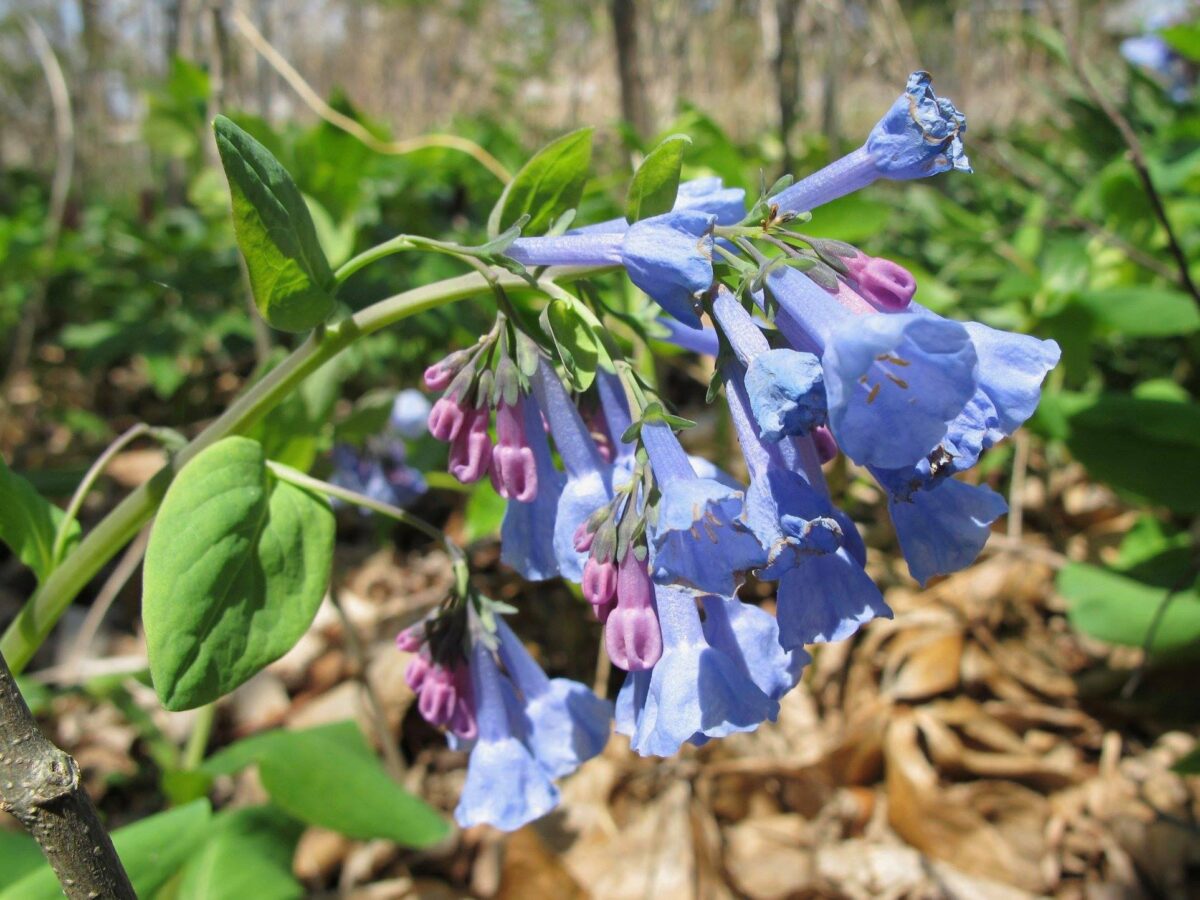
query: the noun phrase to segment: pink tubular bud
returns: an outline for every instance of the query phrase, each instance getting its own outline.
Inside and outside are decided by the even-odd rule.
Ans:
[[[449,722],[453,715],[458,697],[458,693],[453,674],[440,665],[434,664],[430,668],[419,693],[418,710],[424,719],[434,725],[443,725]]]
[[[419,651],[425,640],[425,631],[423,623],[419,623],[399,632],[396,637],[396,646],[400,651],[413,653]]]
[[[428,423],[430,434],[439,441],[450,442],[456,439],[461,432],[469,413],[458,402],[447,397],[443,396],[435,402],[429,414]]]
[[[596,534],[588,529],[588,523],[585,519],[577,528],[573,536],[573,545],[576,551],[581,553],[588,552],[591,548]]]
[[[645,562],[638,560],[631,550],[619,564],[617,584],[617,606],[607,617],[605,624],[605,639],[606,649],[613,663],[626,671],[640,671],[652,668],[662,655],[662,633],[653,604],[653,586]]]
[[[895,262],[882,258],[868,256],[862,253],[846,260],[850,278],[856,282],[859,293],[880,312],[900,312],[908,307],[916,291],[916,280],[909,271]]]
[[[419,693],[431,669],[431,663],[424,655],[417,655],[409,663],[405,672],[405,681],[413,691]]]
[[[445,359],[426,368],[423,375],[423,381],[426,388],[431,391],[443,391],[448,387],[455,377],[457,370],[446,365]]]
[[[469,670],[465,664],[461,662],[454,666],[453,675],[456,691],[456,700],[453,712],[447,724],[450,731],[463,740],[473,740],[478,734],[475,712],[475,705]]]
[[[500,404],[496,414],[497,444],[492,451],[492,470],[493,482],[500,496],[526,503],[531,502],[537,495],[537,471],[533,453],[526,440],[523,411],[519,400],[517,405]]]
[[[614,561],[600,562],[594,557],[589,557],[583,568],[582,581],[582,591],[585,598],[592,606],[599,621],[604,622],[612,610],[616,596],[617,588],[618,570]]]
[[[817,426],[811,433],[820,463],[824,464],[836,458],[839,452],[839,447],[830,430],[825,426]]]
[[[463,483],[471,483],[478,480],[488,473],[490,467],[492,443],[488,432],[489,410],[484,407],[467,412],[470,420],[451,443],[448,466],[450,474]]]

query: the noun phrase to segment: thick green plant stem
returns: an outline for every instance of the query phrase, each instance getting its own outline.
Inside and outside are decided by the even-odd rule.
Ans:
[[[224,437],[244,432],[289,395],[308,376],[359,339],[412,315],[491,290],[487,277],[475,272],[409,290],[381,301],[336,324],[315,331],[278,366],[244,392],[234,403],[144,484],[125,497],[50,574],[23,607],[0,641],[0,649],[14,673],[20,673],[76,596],[100,570],[153,516],[176,473],[197,453]],[[547,279],[570,280],[608,270],[600,267],[548,269],[542,276]],[[493,270],[495,282],[513,290],[530,287],[525,279],[504,270]]]

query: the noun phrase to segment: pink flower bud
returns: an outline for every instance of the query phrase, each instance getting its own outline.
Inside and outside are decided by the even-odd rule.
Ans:
[[[576,550],[581,553],[588,552],[591,548],[595,537],[595,533],[588,530],[588,523],[585,519],[577,528],[573,536],[573,545]]]
[[[589,557],[583,568],[582,581],[582,591],[585,598],[593,607],[598,620],[604,622],[612,610],[616,596],[617,589],[618,569],[613,561],[601,562],[594,557]]]
[[[453,675],[442,666],[436,664],[431,667],[421,687],[418,702],[418,710],[426,721],[434,725],[443,725],[451,720],[459,696]]]
[[[461,432],[469,412],[455,400],[444,396],[435,401],[428,418],[429,433],[439,441],[452,442]]]
[[[638,560],[631,550],[619,564],[617,586],[617,607],[609,614],[605,623],[605,647],[614,664],[628,671],[640,671],[652,668],[662,655],[662,633],[653,604],[653,586],[645,562]]]
[[[399,632],[396,637],[396,645],[399,650],[410,653],[419,651],[425,640],[425,632],[424,623],[419,623]]]
[[[448,723],[449,730],[465,741],[474,739],[478,733],[475,713],[473,692],[468,667],[460,662],[454,668],[453,674],[457,695],[453,712]]]
[[[492,469],[493,483],[501,497],[527,503],[537,496],[537,471],[533,453],[526,440],[523,410],[519,402],[513,406],[503,403],[498,407],[496,415],[497,444],[492,451]]]
[[[858,291],[880,312],[900,312],[907,308],[916,291],[916,280],[909,271],[895,262],[882,258],[868,256],[862,253],[846,260],[850,278],[856,282]]]
[[[824,464],[836,458],[839,452],[839,448],[835,439],[830,430],[825,426],[818,426],[811,432],[820,463]]]
[[[449,472],[462,483],[472,483],[486,475],[490,467],[492,443],[488,433],[489,411],[484,407],[469,411],[469,421],[452,442],[449,457]]]
[[[405,681],[413,691],[419,693],[430,671],[431,663],[425,655],[417,655],[409,663],[405,672]]]
[[[455,377],[457,370],[446,365],[445,360],[434,363],[425,369],[423,376],[423,381],[426,388],[431,391],[443,391],[448,387]]]

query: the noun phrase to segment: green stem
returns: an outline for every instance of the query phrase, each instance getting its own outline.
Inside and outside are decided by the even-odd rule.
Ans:
[[[215,703],[210,703],[200,707],[197,711],[192,731],[189,736],[181,760],[181,768],[186,771],[197,770],[203,761],[214,723],[216,707]]]
[[[298,487],[342,500],[349,504],[365,508],[389,517],[400,523],[419,531],[426,536],[442,544],[452,557],[461,557],[462,551],[442,530],[421,518],[397,506],[372,498],[367,495],[317,479],[291,467],[268,460],[267,467],[277,477]]]
[[[61,558],[72,525],[76,520],[79,510],[95,482],[116,454],[129,444],[151,430],[144,422],[133,426],[112,442],[87,471],[70,499],[56,533],[51,555],[52,563],[57,563]]]
[[[355,256],[340,266],[334,273],[335,284],[339,286],[352,275],[369,264],[387,256],[409,249],[415,246],[409,235],[398,235]]]
[[[21,672],[72,601],[105,564],[151,519],[176,473],[200,451],[226,436],[243,433],[288,396],[305,378],[357,340],[409,316],[489,290],[488,280],[478,273],[470,273],[406,291],[379,302],[326,329],[317,329],[276,368],[251,387],[149,480],[125,497],[44,580],[0,639],[0,649],[15,674]],[[611,267],[566,267],[546,272],[548,276],[571,280],[604,271]],[[497,282],[514,289],[528,286],[527,280],[506,271],[496,273]]]

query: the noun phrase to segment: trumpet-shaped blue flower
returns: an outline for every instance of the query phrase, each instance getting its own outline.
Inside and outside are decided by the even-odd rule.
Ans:
[[[917,313],[855,315],[796,269],[785,267],[768,275],[768,284],[781,309],[775,320],[791,344],[804,343],[820,352],[831,429],[844,453],[860,464],[896,468],[914,464],[929,454],[945,436],[949,426],[974,395],[978,381],[976,352],[967,329],[961,323]]]
[[[506,251],[511,258],[527,266],[568,265],[624,265],[631,281],[677,319],[693,327],[700,327],[700,321],[693,308],[695,295],[712,284],[712,228],[716,220],[709,214],[695,209],[683,209],[637,221],[623,232],[579,233],[548,237],[518,238]]]
[[[501,559],[528,581],[542,581],[557,577],[560,573],[559,560],[555,550],[555,532],[558,510],[566,478],[554,465],[542,420],[541,410],[534,396],[525,396],[522,403],[526,438],[533,453],[537,474],[538,491],[529,503],[513,499],[507,503],[501,529]]]
[[[732,348],[746,369],[744,382],[751,407],[763,439],[776,442],[786,435],[803,435],[825,422],[827,414],[823,372],[820,361],[814,354],[791,349],[772,349],[753,318],[737,301],[727,289],[721,286],[713,303],[713,313]]]
[[[705,614],[703,625],[705,638],[711,647],[725,654],[743,668],[758,688],[772,700],[778,701],[798,683],[804,667],[811,659],[803,649],[786,650],[780,645],[778,624],[774,616],[757,607],[734,598],[707,595],[701,598]]]
[[[831,505],[812,437],[795,438],[776,443],[764,442],[755,427],[740,370],[730,361],[723,370],[728,404],[752,481],[747,493],[747,518],[768,552],[768,563],[757,572],[759,578],[778,579],[777,608],[779,640],[784,648],[795,650],[808,643],[846,639],[869,619],[892,616],[875,584],[864,571],[865,549],[852,521]]]
[[[661,583],[677,582],[704,591],[728,595],[733,593],[735,574],[763,564],[765,557],[763,549],[743,519],[743,492],[713,479],[697,477],[690,461],[669,426],[661,423],[648,423],[642,426],[641,435],[661,493],[657,520],[652,531],[654,578]]]
[[[960,136],[966,131],[966,119],[948,99],[935,97],[928,72],[917,71],[910,75],[905,90],[874,128],[863,146],[780,192],[772,199],[784,213],[810,210],[864,187],[881,178],[900,180],[922,178],[950,170],[971,171]]]
[[[543,359],[533,379],[534,393],[550,427],[566,472],[566,480],[559,497],[553,526],[554,536],[553,545],[560,575],[572,581],[581,582],[586,555],[575,548],[575,533],[594,511],[609,501],[613,495],[613,467],[605,462],[578,411],[552,367]]]
[[[661,623],[664,646],[662,656],[651,670],[629,673],[617,699],[617,731],[630,736],[632,749],[644,756],[671,756],[693,737],[720,737],[736,732],[750,731],[778,715],[778,703],[756,683],[747,665],[742,645],[717,628],[716,646],[706,637],[697,608],[697,595],[679,586],[658,585],[655,592],[658,616]],[[783,679],[789,678],[793,659],[775,653],[773,657],[784,666]],[[766,680],[773,692],[779,687],[776,681]],[[734,655],[725,652],[732,644]]]
[[[427,421],[431,408],[430,400],[419,390],[411,388],[397,392],[389,418],[389,426],[404,439],[415,440],[428,432]]]
[[[552,778],[560,778],[573,772],[584,762],[600,753],[608,740],[613,711],[612,704],[599,698],[583,684],[564,678],[549,679],[505,622],[501,620],[497,622],[500,656],[520,697],[529,728],[526,742],[537,760]]]
[[[478,736],[470,752],[466,779],[454,817],[462,828],[485,823],[507,831],[514,830],[546,814],[559,804],[559,793],[546,771],[525,742],[528,736],[528,722],[515,715],[511,704],[506,701],[502,676],[489,650],[480,641],[472,645],[470,664],[478,727]]]

